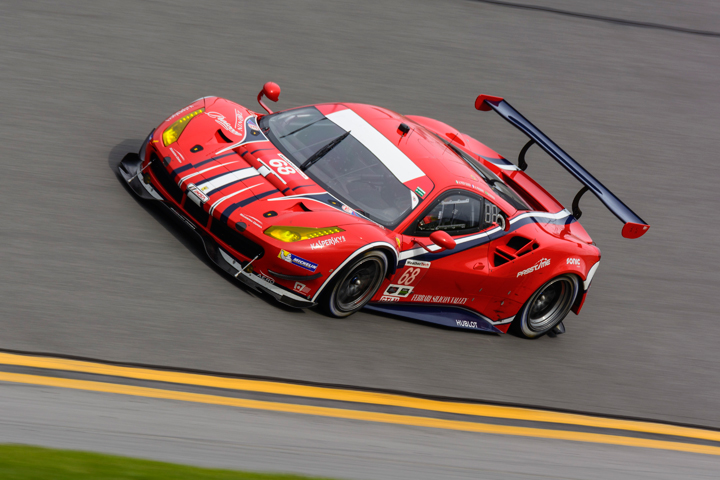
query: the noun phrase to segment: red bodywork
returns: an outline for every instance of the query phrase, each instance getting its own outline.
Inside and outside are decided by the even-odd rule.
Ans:
[[[405,116],[376,106],[337,103],[314,106],[325,116],[350,108],[385,137],[419,168],[423,174],[404,183],[412,190],[424,192],[419,205],[396,228],[388,229],[358,214],[351,206],[328,199],[325,190],[292,164],[257,128],[257,120],[264,115],[222,98],[208,97],[198,100],[165,120],[150,137],[141,160],[143,188],[153,190],[171,207],[224,250],[223,258],[256,284],[280,292],[296,306],[311,306],[339,269],[351,259],[369,249],[380,249],[389,257],[389,274],[369,305],[382,311],[410,315],[405,307],[448,306],[437,311],[443,325],[505,332],[528,297],[549,279],[567,273],[579,276],[581,289],[574,308],[577,314],[589,285],[589,272],[599,261],[601,253],[575,218],[533,179],[480,142],[443,123],[423,117]],[[449,190],[469,191],[498,205],[510,223],[504,227],[494,225],[481,232],[453,237],[457,248],[442,251],[425,236],[413,236],[407,230],[432,202]],[[436,135],[440,136],[493,171],[532,208],[520,212],[494,193],[491,188]],[[288,244],[264,233],[269,227],[278,225],[317,228],[338,227],[343,232]],[[175,121],[201,108],[205,110],[191,118],[177,141],[165,147],[162,133]],[[464,312],[484,321],[484,328],[461,319],[453,312]],[[407,133],[398,128],[401,123],[410,127]],[[200,193],[197,184],[210,185]]]

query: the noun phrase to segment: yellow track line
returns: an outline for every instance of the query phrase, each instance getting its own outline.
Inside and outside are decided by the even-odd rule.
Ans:
[[[685,437],[720,442],[720,432],[700,429],[647,422],[614,419],[512,407],[461,403],[431,400],[398,395],[319,387],[265,381],[247,380],[203,375],[107,365],[90,362],[0,353],[0,364],[88,373],[144,380],[275,394],[311,398],[371,404],[417,409],[448,413],[539,422],[545,422]]]
[[[668,450],[715,455],[720,455],[720,447],[673,442],[590,433],[498,425],[371,412],[243,399],[107,383],[0,372],[0,381],[127,395],[152,398],[237,407],[251,409],[301,414],[392,424],[482,433],[551,439]]]

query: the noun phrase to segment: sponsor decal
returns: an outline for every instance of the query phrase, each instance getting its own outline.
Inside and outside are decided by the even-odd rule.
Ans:
[[[253,217],[245,214],[240,214],[240,216],[257,227],[261,229],[263,228],[263,226],[261,222]]]
[[[423,197],[424,197],[426,193],[421,187],[418,187],[415,189],[415,193],[422,198]]]
[[[312,250],[321,249],[327,246],[333,246],[339,243],[344,243],[346,240],[344,236],[336,236],[325,239],[319,240],[315,243],[311,244],[310,246]]]
[[[256,122],[256,118],[254,117],[250,117],[252,118],[248,118],[247,123],[248,128],[254,131],[259,133],[260,129]]]
[[[455,297],[445,296],[423,295],[415,294],[411,299],[411,301],[416,302],[433,303],[448,304],[452,304],[461,305],[467,303],[467,297]]]
[[[456,180],[456,184],[472,188],[480,192],[484,192],[484,193],[492,198],[496,198],[492,194],[486,191],[479,186],[477,186],[469,182]]]
[[[473,321],[460,320],[456,319],[456,325],[461,327],[470,328],[478,328],[477,326],[477,322]]]
[[[261,271],[257,271],[257,272],[253,274],[260,280],[267,283],[274,285],[275,284],[275,280]]]
[[[430,268],[432,262],[426,261],[407,260],[405,265],[407,266],[425,268]]]
[[[225,118],[221,113],[215,112],[204,112],[209,116],[214,119],[219,125],[229,132],[237,136],[242,136],[242,133],[237,131]]]
[[[235,109],[235,128],[237,131],[242,133],[243,130],[244,118],[239,110]]]
[[[382,296],[379,300],[379,301],[384,302],[398,302],[400,301],[399,297],[391,296]]]
[[[354,214],[353,209],[352,209],[346,205],[343,204],[341,208],[343,208],[341,209],[347,213],[352,214]]]
[[[539,260],[535,265],[517,273],[517,277],[523,276],[531,273],[550,265],[551,260],[547,258],[542,258],[544,259]]]
[[[318,266],[318,264],[311,262],[289,252],[281,249],[277,257],[289,263],[293,264],[311,272],[315,272]]]
[[[310,292],[310,288],[305,285],[305,284],[298,282],[296,282],[294,286],[294,290],[299,292],[302,294],[306,295]]]
[[[181,114],[191,109],[193,105],[189,105],[189,106],[182,108],[184,109],[179,110],[172,115],[165,120],[168,121]]]
[[[195,184],[189,183],[187,186],[188,196],[193,202],[200,206],[209,200],[209,197],[202,192]]]
[[[405,298],[411,294],[414,287],[410,287],[402,285],[389,285],[384,293],[384,296],[390,296],[401,297]]]
[[[580,266],[580,259],[578,258],[567,258],[567,262],[566,260],[567,265],[569,265]]]
[[[395,238],[398,246],[399,251],[402,247],[402,242],[400,238],[398,237]]]
[[[172,152],[176,159],[179,163],[183,163],[184,157],[178,152],[174,149],[175,148],[170,147],[170,151]]]

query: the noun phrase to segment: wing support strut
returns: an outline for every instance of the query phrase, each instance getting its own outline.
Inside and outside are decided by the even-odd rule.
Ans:
[[[526,170],[528,166],[525,159],[525,156],[530,147],[534,144],[535,144],[535,140],[531,138],[525,145],[522,149],[518,157],[518,166],[522,171]]]
[[[559,163],[584,186],[576,196],[573,202],[573,214],[577,218],[581,213],[579,206],[580,197],[588,190],[592,191],[597,197],[624,225],[622,229],[622,236],[626,238],[637,238],[641,236],[649,229],[649,225],[645,222],[599,181],[534,125],[502,98],[488,95],[479,95],[475,102],[476,109],[483,111],[493,110],[527,136],[530,140],[521,151],[519,159],[519,167],[524,171],[527,165],[523,156],[534,142]]]

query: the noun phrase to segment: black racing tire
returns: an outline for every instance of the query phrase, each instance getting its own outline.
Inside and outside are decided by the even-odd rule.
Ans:
[[[336,276],[323,294],[319,303],[321,310],[332,317],[341,318],[347,317],[358,311],[371,300],[382,283],[386,275],[388,267],[388,261],[386,255],[376,250],[372,250],[361,255],[349,262]]]
[[[566,274],[554,278],[544,284],[528,299],[514,319],[511,327],[513,332],[519,336],[530,339],[537,338],[549,332],[564,319],[569,312],[577,297],[579,290],[579,281],[577,276]]]

